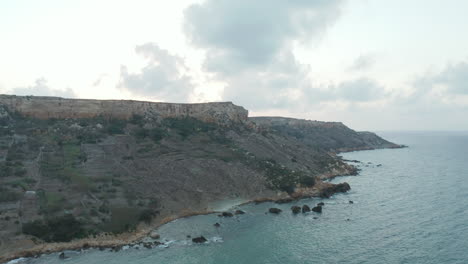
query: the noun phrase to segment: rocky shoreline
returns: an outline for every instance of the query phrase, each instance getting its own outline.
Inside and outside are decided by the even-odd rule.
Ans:
[[[119,251],[122,247],[132,245],[139,245],[142,247],[150,247],[162,244],[158,242],[150,245],[142,241],[146,238],[151,237],[151,233],[156,229],[163,225],[178,219],[199,215],[216,214],[223,216],[224,211],[199,211],[195,212],[190,212],[175,216],[167,217],[157,222],[150,225],[140,225],[136,231],[124,233],[116,236],[99,236],[95,238],[87,238],[69,242],[55,243],[46,243],[34,246],[33,248],[13,253],[10,255],[0,257],[0,263],[5,263],[16,259],[25,258],[36,258],[42,255],[67,251],[79,251],[89,249],[97,249],[101,250],[108,249],[115,251]],[[276,197],[269,197],[251,200],[237,205],[240,206],[254,203],[257,204],[266,202],[283,203],[290,203],[297,200],[316,197],[319,198],[328,198],[336,193],[349,191],[350,187],[348,183],[332,184],[327,182],[319,181],[316,185],[311,188],[300,188],[295,192],[290,195],[280,195]],[[236,211],[235,214],[242,214]]]

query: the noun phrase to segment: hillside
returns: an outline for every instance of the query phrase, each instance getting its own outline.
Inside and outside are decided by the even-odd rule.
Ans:
[[[319,195],[329,196],[332,186],[321,179],[341,175],[356,173],[356,169],[340,160],[334,153],[340,151],[400,147],[368,132],[356,132],[339,123],[334,123],[270,117],[248,118],[248,111],[231,103],[175,104],[128,101],[77,100],[48,97],[24,97],[0,95],[0,255],[26,249],[43,242],[64,241],[107,233],[120,233],[133,230],[143,223],[159,223],[165,219],[213,209],[214,202],[233,199],[246,201],[265,198],[274,199]]]

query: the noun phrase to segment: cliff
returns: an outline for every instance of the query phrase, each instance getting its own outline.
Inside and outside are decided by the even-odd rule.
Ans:
[[[268,129],[287,137],[292,137],[311,147],[333,152],[342,152],[358,150],[389,148],[399,148],[401,146],[388,141],[371,132],[360,132],[352,130],[340,122],[328,122],[280,117],[251,117],[250,120],[257,124],[260,129]]]
[[[130,101],[69,99],[46,97],[26,97],[1,95],[0,100],[0,261],[18,251],[32,249],[50,242],[64,242],[77,239],[110,233],[121,234],[152,223],[160,223],[185,215],[213,210],[215,202],[230,199],[245,201],[260,199],[280,199],[319,195],[330,196],[334,187],[321,179],[342,175],[355,174],[357,169],[345,163],[334,153],[341,150],[367,149],[398,146],[370,133],[356,132],[340,123],[266,117],[248,118],[248,111],[231,103],[177,104]]]
[[[21,96],[9,95],[0,95],[0,104],[7,108],[9,111],[18,113],[24,116],[42,119],[49,119],[54,118],[58,119],[75,118],[91,118],[100,116],[102,117],[128,120],[134,115],[152,115],[156,118],[162,119],[173,117],[192,117],[207,122],[213,122],[225,125],[246,121],[248,116],[248,111],[242,107],[234,105],[230,102],[224,102],[189,104],[163,103],[127,100],[103,100],[81,99],[68,99],[56,97]]]

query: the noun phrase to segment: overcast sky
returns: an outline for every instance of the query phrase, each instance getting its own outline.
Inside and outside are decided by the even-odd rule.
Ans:
[[[177,102],[231,101],[248,109],[252,115],[277,115],[316,120],[340,121],[358,130],[468,130],[468,1],[462,0],[230,0],[191,1],[187,0],[156,1],[152,0],[113,1],[81,0],[0,0],[0,93],[26,95],[49,95],[78,98],[125,99]]]

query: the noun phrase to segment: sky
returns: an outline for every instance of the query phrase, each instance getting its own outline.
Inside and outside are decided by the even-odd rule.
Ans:
[[[264,0],[174,0],[170,1],[136,0],[129,1],[107,0],[0,0],[0,94],[57,96],[70,98],[123,99],[175,102],[231,101],[248,109],[251,116],[267,115],[342,122],[356,130],[468,130],[468,15],[468,1],[460,0]]]

